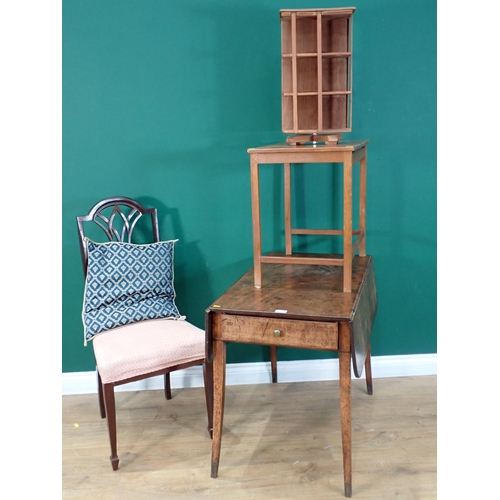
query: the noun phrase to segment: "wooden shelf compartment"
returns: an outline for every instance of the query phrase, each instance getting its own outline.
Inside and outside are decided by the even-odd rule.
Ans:
[[[317,9],[280,10],[282,33],[282,129],[284,133],[294,133],[347,132],[351,130],[352,103],[352,16],[355,8]]]

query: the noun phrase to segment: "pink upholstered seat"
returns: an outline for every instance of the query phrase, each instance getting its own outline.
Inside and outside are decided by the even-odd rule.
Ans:
[[[201,359],[204,355],[205,332],[183,319],[166,319],[165,318],[142,321],[115,328],[98,335],[92,340],[98,369],[103,383],[112,383],[139,376],[148,373],[152,373],[165,368]]]

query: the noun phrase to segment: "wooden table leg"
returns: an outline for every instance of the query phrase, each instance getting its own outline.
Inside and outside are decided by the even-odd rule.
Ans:
[[[348,324],[342,322],[340,325],[339,374],[340,394],[341,428],[343,457],[344,479],[344,489],[346,497],[351,497],[352,493],[352,484],[351,437],[351,355],[349,350],[347,349],[350,344],[350,333]]]
[[[367,149],[365,145],[364,150],[364,157],[360,161],[360,170],[359,203],[359,229],[364,235],[359,248],[359,256],[366,257],[366,204],[367,176],[366,170],[367,154]]]
[[[277,349],[275,345],[271,345],[270,348],[270,357],[271,367],[272,379],[272,383],[277,383]]]
[[[213,362],[206,361],[203,365],[203,373],[205,390],[206,404],[207,408],[208,424],[207,428],[210,438],[214,437],[213,436]]]
[[[352,154],[346,153],[344,156],[344,182],[344,206],[343,241],[343,292],[351,292],[352,284],[352,199]]]
[[[216,478],[218,474],[218,470],[220,457],[224,407],[225,393],[226,357],[226,343],[222,341],[213,341],[213,367],[214,389],[213,414],[213,426],[211,470],[211,477]]]
[[[371,355],[370,348],[369,346],[367,353],[367,355],[365,361],[365,371],[367,390],[367,394],[369,395],[373,395],[372,375],[371,366]]]
[[[261,231],[260,204],[259,171],[259,166],[255,157],[252,153],[250,156],[251,184],[251,196],[252,218],[253,240],[254,270],[254,286],[261,289],[262,279],[261,258],[262,254]]]
[[[284,163],[284,212],[285,234],[286,251],[286,255],[292,255],[292,234],[291,211],[291,174],[290,163]]]

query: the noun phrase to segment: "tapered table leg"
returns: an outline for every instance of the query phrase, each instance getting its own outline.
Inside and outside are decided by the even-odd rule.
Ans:
[[[359,229],[364,235],[359,248],[359,255],[364,257],[366,254],[366,202],[367,180],[367,149],[365,146],[364,151],[364,157],[360,161],[360,171],[359,194]]]
[[[213,362],[206,361],[203,365],[203,371],[205,391],[207,412],[208,420],[208,425],[207,429],[210,437],[212,438],[213,434]]]
[[[284,212],[285,234],[285,241],[286,255],[292,255],[292,233],[291,210],[291,174],[290,163],[284,163]]]
[[[351,292],[352,284],[352,260],[353,256],[352,247],[352,154],[344,154],[344,205],[343,209],[344,213],[343,232],[343,292]]]
[[[252,223],[253,239],[254,271],[254,286],[257,288],[261,288],[262,282],[262,277],[261,258],[262,254],[261,233],[260,200],[259,171],[259,165],[254,155],[250,155],[251,190]]]
[[[370,348],[369,346],[367,353],[365,363],[365,372],[367,388],[367,394],[369,395],[373,395],[372,373],[371,368],[371,353]]]
[[[277,350],[276,346],[270,346],[270,355],[271,367],[272,379],[272,383],[277,383]]]
[[[220,457],[224,407],[225,393],[226,354],[226,345],[224,341],[213,341],[213,373],[214,387],[213,416],[212,451],[211,468],[211,478],[217,478]]]
[[[350,329],[348,323],[340,322],[339,343],[339,374],[340,396],[341,426],[344,476],[344,488],[346,497],[351,497],[352,493],[352,475],[351,444],[352,440],[351,433],[351,364],[350,341]]]

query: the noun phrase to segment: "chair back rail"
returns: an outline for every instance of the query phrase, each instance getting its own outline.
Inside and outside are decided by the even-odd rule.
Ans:
[[[92,222],[102,229],[108,241],[127,242],[131,243],[134,230],[140,218],[144,215],[150,215],[152,226],[152,237],[154,242],[160,241],[157,208],[146,208],[137,201],[127,197],[119,196],[105,199],[94,205],[87,215],[76,217],[78,229],[80,249],[84,274],[86,276],[87,270],[88,258],[87,249],[85,243],[85,223]],[[112,206],[111,213],[108,209]]]

